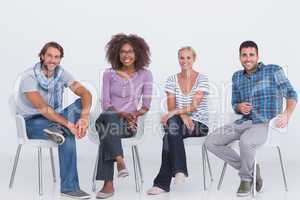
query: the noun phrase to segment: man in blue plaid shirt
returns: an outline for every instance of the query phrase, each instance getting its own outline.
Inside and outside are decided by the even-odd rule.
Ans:
[[[207,137],[205,144],[210,151],[233,167],[239,171],[241,182],[237,192],[237,196],[247,196],[250,194],[253,182],[253,178],[256,178],[256,188],[257,192],[262,191],[263,185],[263,181],[261,177],[259,165],[255,165],[257,172],[256,177],[253,177],[254,166],[256,149],[265,143],[267,139],[268,129],[268,123],[272,118],[277,117],[276,126],[282,128],[286,126],[295,107],[297,102],[297,94],[290,82],[287,78],[282,68],[276,65],[266,65],[258,62],[259,58],[258,53],[258,48],[255,42],[251,41],[245,41],[240,46],[240,61],[244,69],[234,73],[232,79],[232,104],[234,111],[238,114],[242,115],[241,119],[235,121],[234,123],[228,124],[218,129]],[[239,139],[240,151],[239,155],[231,148],[227,145]],[[286,109],[282,112],[283,96],[286,100]]]

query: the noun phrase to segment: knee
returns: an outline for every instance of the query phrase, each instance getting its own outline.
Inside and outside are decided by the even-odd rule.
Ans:
[[[214,148],[212,147],[216,145],[214,143],[210,136],[207,136],[204,142],[204,144],[209,151],[211,151],[211,149]]]
[[[178,138],[182,138],[183,132],[182,134],[182,129],[179,116],[174,116],[170,118],[167,122],[167,126],[164,127],[166,135],[169,139]]]
[[[79,118],[82,111],[82,101],[80,97],[79,99],[75,100],[75,102],[68,107],[68,114],[73,113],[71,114],[75,116],[75,122],[77,117],[78,118]]]
[[[204,142],[204,144],[208,150],[212,152],[213,150],[216,145],[215,140],[214,140],[212,135],[208,135],[210,136],[207,136]]]
[[[167,125],[178,124],[179,124],[181,119],[179,115],[176,115],[172,116],[172,117],[168,119],[167,124]]]
[[[99,117],[100,120],[106,123],[111,123],[116,122],[120,119],[118,114],[116,112],[112,111],[106,111],[102,113],[101,113]]]
[[[82,109],[82,102],[81,98],[78,98],[74,103],[76,107],[76,108],[81,109]]]
[[[167,122],[167,126],[164,128],[168,130],[174,130],[172,131],[180,129],[181,121],[179,120],[181,120],[179,116],[177,115],[172,116],[174,117],[169,118]]]
[[[239,145],[241,150],[246,149],[251,149],[255,147],[255,144],[250,141],[247,139],[241,137],[240,140]]]

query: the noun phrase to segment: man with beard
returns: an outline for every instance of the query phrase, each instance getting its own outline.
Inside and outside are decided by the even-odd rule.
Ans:
[[[258,62],[259,58],[258,53],[258,48],[255,42],[251,41],[245,41],[240,46],[239,52],[240,54],[240,61],[244,69],[234,73],[232,79],[232,107],[236,113],[242,115],[242,118],[230,124],[223,126],[207,137],[205,144],[210,151],[233,167],[238,170],[241,181],[237,192],[237,196],[247,196],[250,194],[254,178],[256,179],[256,188],[257,192],[262,191],[263,183],[260,173],[259,165],[254,165],[256,149],[266,142],[268,130],[268,123],[272,118],[277,117],[276,126],[282,128],[286,126],[296,105],[297,99],[297,94],[286,76],[282,68],[276,65],[266,65],[261,62]],[[227,145],[239,139],[240,154],[238,154],[231,148]],[[286,100],[286,108],[282,113],[283,96]],[[257,170],[256,178],[252,176],[255,166]]]
[[[61,195],[78,199],[87,199],[91,196],[80,189],[79,184],[77,168],[76,147],[75,137],[78,139],[85,137],[88,126],[89,115],[91,104],[91,93],[73,78],[71,74],[64,69],[60,64],[64,54],[63,49],[57,42],[50,42],[44,45],[39,55],[41,61],[37,63],[22,74],[17,100],[18,113],[25,117],[27,134],[29,139],[49,139],[59,144],[58,149],[61,185]],[[74,93],[80,97],[73,103],[64,109],[62,109],[63,92],[65,87],[69,87]]]

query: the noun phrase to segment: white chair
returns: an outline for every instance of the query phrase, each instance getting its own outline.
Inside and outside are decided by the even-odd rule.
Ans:
[[[207,137],[192,137],[190,138],[185,138],[184,141],[184,145],[187,146],[201,146],[202,167],[203,179],[203,186],[204,190],[207,190],[206,179],[206,162],[209,171],[210,179],[211,183],[213,180],[213,176],[209,159],[207,149],[204,143],[206,138]],[[210,93],[208,96],[208,103],[209,123],[209,130],[208,135],[216,128],[217,120],[219,117],[218,113],[219,107],[219,99],[217,95],[218,91],[217,92],[218,89],[214,83],[210,82],[209,83]],[[164,129],[162,125],[161,128],[161,132],[164,133]],[[160,112],[160,116],[161,116],[165,113],[161,112]],[[167,110],[166,107],[165,110]]]
[[[185,146],[201,146],[202,156],[202,166],[203,180],[203,184],[204,190],[207,190],[206,181],[206,161],[209,171],[210,178],[211,182],[213,181],[213,177],[210,163],[206,146],[205,146],[204,142],[206,138],[207,137],[194,137],[190,138],[185,138],[184,141]]]
[[[213,177],[212,172],[208,155],[207,149],[204,143],[206,138],[206,136],[204,137],[192,137],[183,139],[185,147],[186,146],[201,146],[201,150],[202,156],[201,154],[202,160],[202,166],[203,180],[203,184],[204,190],[207,190],[206,181],[206,161],[209,171],[210,178],[211,182],[213,181]],[[164,133],[164,129],[162,125],[161,126],[161,132]],[[163,114],[164,113],[159,114],[162,116]],[[211,132],[210,130],[208,134]],[[164,136],[162,135],[161,135],[162,137]]]
[[[280,146],[280,139],[286,132],[287,134],[287,127],[283,128],[277,128],[275,124],[276,120],[276,117],[271,120],[270,119],[268,130],[268,136],[267,140],[264,145],[263,145],[257,149],[256,155],[261,151],[266,148],[272,148],[277,149],[281,167],[282,173],[285,189],[285,191],[288,191],[286,176],[285,170],[282,157]],[[226,161],[223,166],[218,186],[218,190],[220,190],[224,177],[227,165]],[[254,180],[252,190],[253,198],[256,194],[256,178],[252,179]],[[239,144],[238,140],[233,142],[234,143],[229,144],[230,147],[235,148],[233,149],[238,148]],[[255,157],[254,169],[254,173],[253,177],[257,177],[256,176],[256,164],[257,160]]]
[[[140,158],[138,150],[138,146],[142,141],[142,140],[144,133],[144,123],[146,115],[139,117],[138,123],[138,127],[137,132],[135,136],[131,138],[124,138],[121,140],[124,147],[128,146],[131,147],[132,153],[134,171],[136,190],[136,192],[141,192],[143,181],[144,183],[143,175]],[[99,151],[100,143],[98,134],[95,129],[95,121],[99,114],[95,114],[91,117],[90,124],[90,128],[93,129],[89,131],[89,138],[94,144],[98,145],[97,157],[96,158],[93,175],[92,180],[92,189],[95,193],[96,189],[96,178],[98,162],[99,155]]]
[[[39,187],[39,195],[43,195],[42,174],[42,148],[49,148],[52,169],[53,179],[56,183],[56,177],[54,161],[53,154],[53,148],[55,148],[59,145],[49,140],[35,139],[28,139],[26,131],[25,118],[24,120],[23,116],[17,113],[17,105],[16,101],[18,97],[12,94],[9,100],[10,106],[11,111],[15,119],[18,139],[18,146],[14,162],[13,169],[10,180],[9,188],[12,188],[18,162],[21,149],[22,145],[28,145],[36,147],[38,150],[38,155]],[[95,89],[92,84],[86,81],[80,81],[81,84],[93,94],[91,110],[92,112],[95,108],[94,102],[97,98],[96,94]],[[70,102],[74,100],[78,96],[71,94],[70,92],[68,96],[66,91],[64,98],[64,103]],[[14,90],[17,95],[22,76],[19,76],[16,81]]]
[[[42,148],[48,148],[50,152],[50,156],[52,169],[53,181],[56,182],[55,168],[53,154],[53,148],[57,148],[57,144],[49,140],[29,139],[27,137],[25,121],[22,115],[18,114],[16,109],[16,105],[15,96],[11,95],[9,99],[10,107],[12,114],[15,119],[17,135],[18,142],[18,146],[14,161],[13,169],[11,175],[9,186],[9,188],[12,188],[17,167],[20,153],[21,151],[22,146],[26,145],[36,147],[38,151],[38,177],[39,195],[43,195],[43,186],[42,181],[43,183],[42,170]]]

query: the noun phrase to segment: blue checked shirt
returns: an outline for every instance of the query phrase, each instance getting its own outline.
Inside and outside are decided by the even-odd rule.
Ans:
[[[293,88],[290,82],[287,78],[282,68],[276,65],[264,65],[263,63],[259,63],[257,70],[249,75],[243,70],[238,71],[233,74],[232,81],[232,103],[233,109],[237,112],[236,108],[238,103],[247,102],[251,103],[252,107],[251,113],[247,115],[243,115],[241,119],[237,120],[236,123],[241,123],[247,120],[252,120],[253,124],[261,123],[265,123],[276,116],[282,112],[283,97],[287,99],[293,99],[297,102],[297,93]]]

